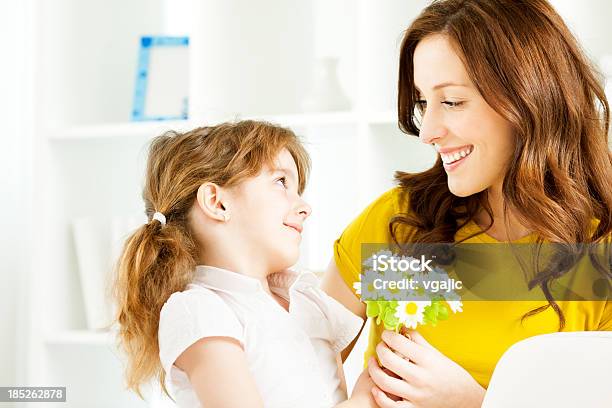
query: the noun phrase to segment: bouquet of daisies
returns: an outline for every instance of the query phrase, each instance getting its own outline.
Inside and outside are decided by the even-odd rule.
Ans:
[[[374,254],[364,261],[363,266],[362,281],[354,283],[354,289],[367,305],[367,317],[376,319],[377,324],[383,323],[385,329],[403,333],[406,328],[415,329],[420,325],[427,324],[435,325],[440,321],[448,319],[449,315],[449,308],[454,313],[462,312],[462,303],[459,296],[454,290],[442,291],[432,289],[433,285],[419,285],[418,283],[450,280],[446,270],[434,266],[430,271],[422,272],[405,271],[400,274],[389,270],[381,273],[374,268],[374,260],[382,255],[395,257],[417,265],[420,260],[407,256],[399,257],[387,249]],[[402,290],[396,289],[376,289],[372,283],[377,279],[388,280],[397,280],[398,275],[405,279],[412,279],[417,285],[409,289]]]

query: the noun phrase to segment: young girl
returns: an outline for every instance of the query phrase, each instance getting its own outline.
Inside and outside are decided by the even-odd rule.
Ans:
[[[365,371],[360,377],[351,398],[347,400],[340,353],[359,332],[363,321],[319,289],[317,278],[311,273],[298,274],[287,269],[297,261],[304,222],[312,211],[302,197],[310,165],[308,154],[290,130],[254,120],[195,129],[183,134],[171,132],[154,139],[150,147],[143,197],[149,221],[127,239],[117,269],[116,290],[120,341],[128,356],[127,386],[140,395],[140,385],[152,377],[157,377],[164,391],[182,407],[374,407],[370,392],[373,385]]]

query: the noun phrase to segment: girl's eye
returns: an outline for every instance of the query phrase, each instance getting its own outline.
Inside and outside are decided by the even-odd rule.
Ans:
[[[279,178],[274,182],[280,182],[283,187],[286,188],[287,186],[287,180],[285,176]]]

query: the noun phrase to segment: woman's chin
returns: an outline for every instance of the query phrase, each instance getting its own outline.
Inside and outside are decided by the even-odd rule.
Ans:
[[[463,179],[461,180],[455,180],[452,178],[448,178],[448,187],[450,192],[454,195],[458,197],[467,197],[478,193],[487,188],[485,187],[479,187],[481,186],[474,183],[465,183]]]
[[[456,185],[456,183],[453,183],[449,182],[448,187],[450,192],[454,195],[458,197],[466,197],[471,195],[474,194],[474,190],[461,185]]]

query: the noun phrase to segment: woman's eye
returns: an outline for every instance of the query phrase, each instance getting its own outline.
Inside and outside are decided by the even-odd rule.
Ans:
[[[450,107],[456,107],[460,106],[463,102],[456,102],[448,101],[444,101],[443,104],[445,104]]]
[[[451,108],[457,107],[462,105],[464,103],[463,102],[443,101],[441,103],[446,105]],[[415,100],[415,104],[420,110],[424,110],[426,108],[427,104],[428,103],[424,100],[417,100],[416,102]]]

